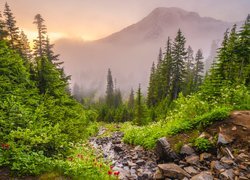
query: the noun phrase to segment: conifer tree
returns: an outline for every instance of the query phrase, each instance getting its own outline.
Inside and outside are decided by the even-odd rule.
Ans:
[[[237,63],[239,67],[238,70],[238,81],[241,83],[245,83],[248,87],[250,84],[250,14],[249,14],[246,19],[245,22],[241,28],[240,32],[239,33],[239,37],[238,42],[236,47],[237,55],[238,53],[238,58]]]
[[[169,96],[171,84],[172,72],[172,48],[171,41],[170,37],[168,37],[166,49],[165,55],[162,63],[161,70],[161,84],[163,91],[162,89],[163,95],[162,93],[162,98],[161,100]]]
[[[30,67],[30,63],[32,62],[30,62],[32,58],[31,51],[27,36],[25,34],[23,31],[21,31],[20,36],[20,41],[18,42],[20,42],[19,46],[21,47],[19,47],[21,51],[20,52],[21,57],[24,59],[24,62],[25,66],[29,69]]]
[[[157,94],[156,89],[157,91],[155,81],[156,80],[155,75],[156,77],[156,71],[154,61],[151,68],[151,71],[149,83],[147,98],[147,104],[149,107],[154,106],[155,106],[157,101],[156,97],[157,99],[156,94],[157,96],[156,92]]]
[[[114,104],[114,88],[112,76],[111,71],[112,70],[108,69],[107,81],[106,96],[106,104],[110,107],[112,107]]]
[[[133,101],[135,101],[134,98],[134,91],[132,87],[129,97],[128,106],[129,109],[133,109],[134,107],[135,102]]]
[[[117,108],[121,106],[122,104],[122,97],[120,89],[115,89],[114,94],[114,108]]]
[[[145,107],[143,101],[142,93],[141,91],[141,87],[139,83],[139,87],[138,89],[136,98],[135,111],[135,120],[134,118],[135,124],[140,125],[146,124],[145,123]]]
[[[172,91],[172,99],[176,99],[178,96],[178,95],[182,90],[184,84],[185,70],[185,60],[187,52],[186,51],[185,46],[186,40],[180,29],[179,29],[177,33],[177,35],[173,44],[172,55],[173,72]]]
[[[162,63],[163,58],[162,49],[160,48],[157,62],[157,69],[159,69]]]
[[[2,16],[1,10],[0,12],[0,40],[3,40],[5,37],[6,39],[7,33],[5,22]]]
[[[13,15],[9,6],[6,2],[5,5],[4,13],[5,19],[5,23],[7,31],[7,38],[9,41],[11,48],[18,50],[19,42],[19,29],[16,25],[16,21],[14,16]]]
[[[203,57],[201,49],[199,49],[196,54],[195,59],[194,75],[194,91],[197,91],[199,87],[202,83],[203,76],[202,75],[202,74],[204,70],[204,64],[202,60],[203,60]]]
[[[35,57],[40,57],[40,58],[44,56],[45,55],[45,51],[47,42],[46,41],[47,33],[47,29],[45,25],[44,24],[44,20],[40,14],[37,14],[35,17],[35,19],[33,23],[37,25],[38,35],[37,39],[35,40],[34,41],[34,53]]]

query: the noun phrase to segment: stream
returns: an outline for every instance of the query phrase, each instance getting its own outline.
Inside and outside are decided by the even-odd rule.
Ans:
[[[122,132],[115,132],[109,137],[100,137],[104,132],[105,134],[106,129],[102,127],[99,131],[98,136],[90,138],[90,142],[96,150],[97,152],[102,154],[105,159],[109,162],[112,162],[113,170],[120,172],[119,179],[126,180],[141,180],[152,179],[154,174],[157,169],[156,156],[153,151],[144,150],[141,146],[133,146],[126,144],[122,142],[123,134]]]

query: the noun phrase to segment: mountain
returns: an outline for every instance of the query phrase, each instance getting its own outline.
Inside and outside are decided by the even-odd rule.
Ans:
[[[194,12],[189,12],[179,8],[174,8],[160,7],[155,9],[147,16],[140,21],[102,39],[90,42],[77,41],[69,39],[62,39],[56,42],[56,51],[61,54],[61,58],[65,63],[65,69],[67,73],[72,75],[72,83],[76,82],[81,85],[86,92],[95,90],[97,93],[102,94],[105,92],[106,82],[106,76],[108,68],[111,68],[113,76],[116,80],[117,84],[116,86],[121,88],[122,91],[126,91],[133,87],[133,88],[137,88],[139,83],[141,83],[145,93],[147,86],[150,68],[153,61],[156,61],[160,47],[165,48],[165,44],[168,37],[174,38],[178,29],[181,29],[187,40],[187,45],[191,45],[196,52],[199,47],[203,50],[205,57],[207,57],[213,40],[221,40],[226,29],[231,27],[232,23],[222,21],[207,17],[202,17],[198,14]],[[89,89],[86,87],[92,87]]]

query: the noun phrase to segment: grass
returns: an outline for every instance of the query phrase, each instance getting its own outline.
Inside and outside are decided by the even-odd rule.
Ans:
[[[179,133],[190,131],[194,129],[205,127],[213,123],[213,122],[226,119],[229,115],[230,110],[229,108],[221,107],[222,108],[218,108],[214,109],[207,113],[197,116],[193,118],[185,118],[173,119],[166,121],[161,121],[145,126],[142,127],[134,126],[129,123],[124,124],[122,129],[125,133],[124,139],[123,140],[127,143],[136,145],[140,145],[148,149],[150,149],[154,148],[156,144],[156,140],[161,137],[168,136],[172,136]]]

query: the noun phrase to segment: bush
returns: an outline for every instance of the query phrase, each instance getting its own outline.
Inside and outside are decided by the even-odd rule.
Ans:
[[[213,147],[213,145],[208,139],[204,138],[197,138],[194,143],[194,146],[200,151],[205,152],[203,151],[208,151],[209,149]]]

